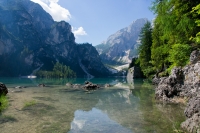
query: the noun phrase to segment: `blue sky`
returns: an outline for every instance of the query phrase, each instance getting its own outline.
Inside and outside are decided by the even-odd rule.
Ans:
[[[45,10],[51,14],[55,21],[59,21],[64,20],[70,23],[73,28],[73,31],[76,37],[76,42],[81,43],[88,42],[94,45],[100,44],[102,41],[106,40],[108,36],[123,28],[128,26],[135,20],[141,18],[147,18],[151,21],[154,17],[153,13],[149,9],[153,0],[30,0],[40,4]]]

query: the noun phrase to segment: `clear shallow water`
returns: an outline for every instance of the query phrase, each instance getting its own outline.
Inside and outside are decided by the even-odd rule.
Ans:
[[[88,93],[78,89],[67,88],[65,84],[69,82],[74,84],[76,83],[83,84],[86,79],[34,79],[4,78],[0,78],[0,82],[4,82],[9,89],[9,107],[0,116],[0,132],[5,133],[28,132],[49,133],[53,132],[68,133],[97,133],[95,132],[105,133],[171,133],[176,131],[179,127],[181,122],[185,119],[183,114],[184,106],[172,104],[167,104],[159,103],[154,100],[154,86],[142,80],[135,80],[132,82],[127,83],[126,79],[121,78],[117,79],[109,78],[95,79],[89,80],[94,83],[101,84],[109,83],[115,86],[94,91]],[[48,86],[41,88],[36,86],[42,82]],[[15,86],[25,86],[25,88],[16,89]],[[33,103],[28,107],[27,103]]]

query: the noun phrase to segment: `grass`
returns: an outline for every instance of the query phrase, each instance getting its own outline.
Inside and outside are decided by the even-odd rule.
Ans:
[[[0,112],[1,112],[5,109],[7,108],[8,104],[8,100],[6,96],[2,95],[0,95]]]
[[[24,108],[29,107],[35,105],[36,105],[37,102],[34,100],[29,101],[24,103]]]
[[[15,117],[8,115],[1,115],[0,113],[0,124],[2,124],[8,122],[17,122],[17,119]]]

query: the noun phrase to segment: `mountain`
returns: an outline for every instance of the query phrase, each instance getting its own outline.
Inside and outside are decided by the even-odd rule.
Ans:
[[[55,22],[49,14],[43,10],[43,8],[38,4],[34,3],[29,0],[1,0],[0,3],[0,63],[1,61],[0,70],[0,76],[10,76],[29,75],[35,70],[41,69],[42,70],[52,70],[54,62],[59,62],[70,67],[74,72],[75,70],[77,76],[83,76],[87,75],[94,76],[103,76],[108,75],[108,71],[102,63],[99,55],[95,48],[90,44],[76,44],[74,35],[72,32],[70,24],[64,21],[59,22]]]
[[[132,58],[138,56],[138,52],[137,49],[140,44],[139,37],[139,36],[141,29],[147,21],[146,17],[141,19],[137,19],[137,20],[132,22],[129,26],[118,31],[107,38],[107,40],[96,46],[97,51],[98,51],[103,62],[106,64],[114,65],[115,64],[126,64],[131,62]]]

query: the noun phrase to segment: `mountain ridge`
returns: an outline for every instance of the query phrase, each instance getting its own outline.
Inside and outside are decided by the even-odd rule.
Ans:
[[[70,67],[74,72],[75,70],[77,76],[85,76],[88,73],[97,77],[102,76],[106,76],[109,72],[102,63],[99,56],[97,51],[93,46],[89,44],[85,44],[79,45],[75,42],[75,38],[70,24],[64,21],[56,22],[51,17],[39,4],[32,2],[28,0],[2,0],[0,3],[0,54],[0,61],[2,65],[0,67],[0,76],[11,76],[28,75],[38,68],[41,68],[41,70],[52,70],[54,62],[59,62]],[[89,65],[86,68],[87,73],[81,68],[79,61],[84,62],[88,61]],[[8,17],[3,17],[6,15]]]
[[[110,65],[117,64],[125,64],[130,63],[132,58],[138,56],[137,48],[140,46],[139,36],[141,29],[148,20],[146,18],[142,18],[134,21],[127,27],[123,28],[111,35],[104,41],[99,45],[95,46],[95,47],[99,53],[102,60],[105,64],[112,64]]]

